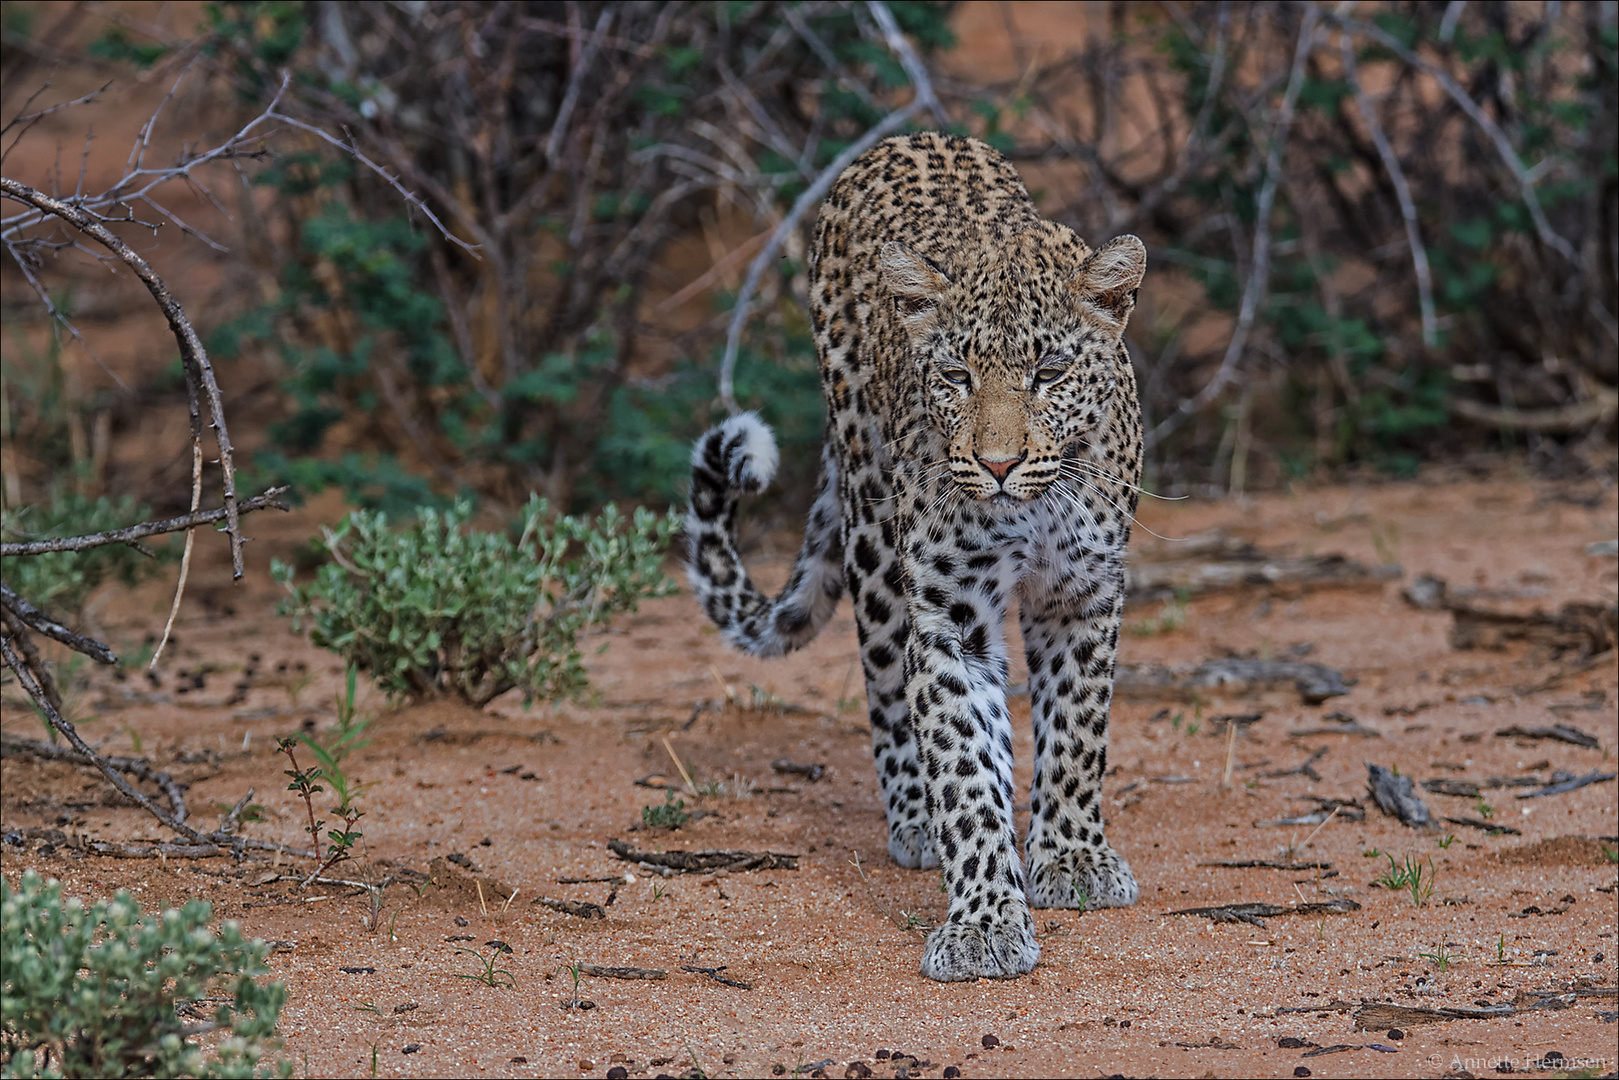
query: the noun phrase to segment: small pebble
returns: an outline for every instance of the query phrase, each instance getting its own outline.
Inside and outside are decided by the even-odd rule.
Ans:
[[[1395,1028],[1389,1030],[1387,1034],[1389,1039],[1396,1041],[1404,1040],[1405,1034],[1401,1029]]]
[[[413,1043],[403,1047],[401,1051],[404,1054],[412,1054],[418,1052],[421,1048],[421,1044]]]
[[[593,1071],[595,1067],[595,1063],[591,1060],[587,1058],[581,1058],[578,1062],[578,1066],[579,1070],[584,1072]]]
[[[868,1080],[872,1075],[872,1070],[863,1061],[854,1061],[849,1064],[844,1075],[846,1080]]]
[[[518,1056],[511,1059],[511,1063],[518,1064],[526,1064],[528,1059],[524,1056]]]
[[[458,915],[454,917],[453,922],[459,927],[466,927],[469,925],[469,921],[464,917]]]
[[[982,1046],[986,1049],[991,1049],[1000,1045],[1000,1041],[997,1036],[991,1034],[987,1034],[982,1037],[981,1042]]]
[[[615,1065],[607,1070],[606,1077],[610,1080],[627,1080],[628,1074],[627,1069],[622,1065]]]
[[[956,1066],[947,1066],[943,1071],[942,1076],[947,1080],[954,1080],[962,1075],[960,1069]]]
[[[1308,1077],[1312,1076],[1311,1070],[1307,1067],[1301,1065],[1296,1067],[1293,1074],[1296,1077]]]

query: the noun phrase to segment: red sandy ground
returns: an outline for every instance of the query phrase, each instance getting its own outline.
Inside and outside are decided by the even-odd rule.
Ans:
[[[373,932],[364,896],[277,880],[268,862],[120,860],[7,845],[0,866],[9,877],[31,866],[88,898],[128,887],[150,911],[200,895],[253,934],[290,943],[270,963],[291,990],[281,1029],[300,1074],[333,1076],[380,1075],[659,1075],[759,1076],[822,1065],[827,1076],[895,1073],[883,1050],[915,1056],[917,1075],[1042,1076],[1107,1074],[1425,1076],[1528,1065],[1555,1052],[1607,1074],[1615,1068],[1615,936],[1615,868],[1592,838],[1616,833],[1615,782],[1530,802],[1493,790],[1494,817],[1523,831],[1500,839],[1458,826],[1448,847],[1379,813],[1365,797],[1366,760],[1421,778],[1586,772],[1614,764],[1616,671],[1613,654],[1538,691],[1518,690],[1570,669],[1523,652],[1453,652],[1447,615],[1410,609],[1395,583],[1371,591],[1239,592],[1192,601],[1183,628],[1124,638],[1124,660],[1188,663],[1234,652],[1279,655],[1296,646],[1358,680],[1350,694],[1311,708],[1291,692],[1193,703],[1125,699],[1114,708],[1108,834],[1131,861],[1143,890],[1130,910],[1037,912],[1044,955],[1032,975],[1015,981],[939,985],[917,974],[923,932],[902,926],[943,916],[937,874],[903,871],[889,863],[861,709],[838,704],[861,693],[847,608],[809,649],[780,662],[729,653],[685,594],[652,603],[614,629],[593,665],[594,701],[526,712],[509,698],[481,711],[441,702],[393,709],[372,692],[372,743],[348,762],[367,783],[363,875],[385,858],[424,871],[435,858],[461,852],[517,898],[394,884]],[[142,751],[192,784],[187,799],[201,822],[254,785],[267,814],[250,835],[298,844],[304,809],[285,788],[273,736],[331,721],[340,668],[276,617],[264,565],[333,516],[329,506],[250,519],[255,562],[242,586],[230,586],[218,547],[194,579],[160,687],[95,671],[69,702],[108,751]],[[1613,491],[1506,479],[1315,488],[1241,502],[1150,504],[1143,520],[1168,537],[1220,525],[1271,550],[1348,556],[1525,595],[1549,610],[1568,599],[1614,599],[1615,559],[1584,552],[1616,530]],[[112,801],[87,769],[6,758],[0,807],[7,830],[42,826],[104,839],[157,836],[149,819]],[[799,869],[662,879],[637,871],[599,921],[531,905],[535,895],[604,902],[609,884],[558,885],[558,877],[606,877],[629,869],[605,849],[612,837],[645,849],[747,848],[799,854]],[[1561,1011],[1360,1032],[1340,1004],[1467,1005],[1567,987],[1607,987]],[[674,773],[665,736],[699,782],[724,781],[726,793],[686,802],[707,814],[676,831],[632,830],[663,795],[634,781]],[[1360,911],[1323,917],[1277,916],[1263,928],[1166,914],[1178,908],[1248,901],[1288,904],[1320,894],[1353,897]],[[160,586],[101,596],[89,615],[123,649],[160,625],[169,594]],[[1371,849],[1432,860],[1437,885],[1425,906],[1370,884],[1387,865]],[[1365,822],[1259,829],[1254,823],[1309,812],[1303,794],[1361,798]],[[566,1010],[575,962],[666,969],[666,981],[583,980],[577,992],[595,1007]],[[1598,736],[1602,750],[1497,737],[1497,729],[1563,721]],[[499,939],[516,988],[491,988],[461,977],[476,968],[461,948]],[[1234,748],[1236,784],[1222,791],[1225,739],[1209,734],[1214,715],[1264,711]],[[1332,874],[1200,867],[1201,861],[1279,857],[1330,861]],[[1291,736],[1341,709],[1380,737]],[[692,713],[697,703],[721,697],[721,679],[746,703],[757,688],[783,704]],[[1321,778],[1253,779],[1257,772],[1293,767],[1322,745]],[[818,784],[771,771],[779,758],[827,765]],[[1026,697],[1015,699],[1022,784],[1031,769]],[[36,735],[32,716],[8,698],[5,731]],[[1428,794],[1435,814],[1476,814],[1473,801]],[[787,564],[765,553],[753,560],[763,581],[781,581]],[[246,702],[223,703],[246,666],[257,670]],[[750,990],[720,984],[681,965],[719,967]],[[180,669],[209,672],[204,688],[178,693]],[[1152,603],[1126,613],[1135,625],[1159,615]],[[1314,1045],[1352,1048],[1305,1058]]]

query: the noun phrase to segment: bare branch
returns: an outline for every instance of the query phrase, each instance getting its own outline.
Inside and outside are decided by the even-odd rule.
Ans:
[[[867,7],[879,27],[890,50],[896,54],[915,90],[915,101],[929,111],[942,129],[950,127],[950,120],[935,92],[928,72],[914,48],[901,30],[884,0],[868,0]]]
[[[74,537],[17,543],[0,543],[0,557],[6,558],[69,551],[82,551],[110,544],[130,543],[147,537],[171,533],[219,521],[227,517],[227,509],[219,508],[174,518],[155,520],[120,529]],[[283,486],[268,489],[260,495],[239,504],[236,510],[242,514],[268,508],[288,510],[288,506],[278,498],[288,490]]]
[[[1306,5],[1295,49],[1291,71],[1269,144],[1264,178],[1257,201],[1251,272],[1243,296],[1236,325],[1221,364],[1215,375],[1196,396],[1183,400],[1178,408],[1147,433],[1146,442],[1152,445],[1178,428],[1188,417],[1219,395],[1235,374],[1262,297],[1268,289],[1270,246],[1270,219],[1281,170],[1281,160],[1319,20],[1319,10],[1313,5]]]
[[[86,211],[40,192],[13,179],[0,177],[0,194],[56,215],[92,237],[119,257],[147,287],[163,312],[179,345],[181,356],[190,376],[201,383],[206,393],[222,472],[223,501],[232,556],[234,578],[239,579],[243,575],[242,546],[235,489],[235,468],[218,385],[201,341],[181,307],[146,260]]]
[[[729,325],[718,381],[720,398],[729,414],[734,415],[741,411],[734,397],[734,370],[741,337],[754,294],[766,268],[777,256],[786,238],[796,227],[809,208],[819,202],[845,168],[879,141],[903,127],[924,106],[919,93],[910,104],[891,113],[831,161],[797,199],[773,232],[769,240],[750,264],[748,273],[739,292]]]
[[[1396,38],[1377,26],[1352,19],[1329,15],[1341,28],[1371,37],[1407,63],[1434,78],[1446,92],[1487,135],[1515,180],[1541,240],[1578,269],[1580,260],[1573,246],[1552,228],[1542,209],[1532,179],[1508,137],[1448,72],[1417,55]]]
[[[116,770],[155,784],[169,801],[175,820],[184,822],[188,815],[181,785],[169,774],[155,768],[149,760],[143,757],[128,757],[108,755],[99,759]],[[40,759],[66,762],[79,765],[98,765],[95,759],[76,750],[46,741],[7,736],[0,743],[0,749],[7,753],[23,753]]]
[[[31,628],[66,645],[77,652],[90,656],[98,662],[108,665],[116,664],[117,658],[105,644],[88,637],[76,634],[24,600],[0,580],[0,604],[12,615]]]
[[[1404,221],[1418,286],[1423,342],[1431,349],[1438,343],[1430,270],[1426,250],[1422,240],[1415,204],[1402,167],[1378,120],[1374,104],[1370,100],[1360,80],[1349,35],[1340,29],[1339,38],[1345,77],[1354,93],[1357,104],[1394,187]]]

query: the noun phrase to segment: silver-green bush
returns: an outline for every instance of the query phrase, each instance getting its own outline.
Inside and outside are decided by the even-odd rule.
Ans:
[[[368,672],[388,694],[421,698],[451,693],[480,706],[512,688],[522,688],[526,701],[569,697],[586,687],[579,637],[645,597],[667,594],[674,588],[662,571],[663,556],[679,519],[638,508],[628,521],[610,504],[594,521],[564,516],[548,523],[548,503],[533,497],[523,511],[519,538],[465,529],[471,506],[462,502],[447,513],[423,507],[415,524],[392,530],[382,512],[354,511],[319,541],[329,557],[309,584],[293,585],[291,568],[276,561],[271,571],[291,594],[279,609],[300,629],[308,622],[312,641]]]
[[[87,909],[77,898],[63,899],[61,885],[28,870],[16,889],[0,878],[0,1075],[7,1077],[226,1077],[289,1076],[291,1065],[268,1058],[285,991],[284,983],[255,981],[267,972],[264,943],[245,940],[235,922],[225,922],[216,933],[208,928],[210,905],[198,900],[147,918],[126,890]],[[180,1005],[203,1017],[195,1003],[220,990],[232,994],[232,1002],[213,1011],[213,1020],[187,1024],[176,1011]],[[223,1031],[210,1057],[197,1044],[197,1035]]]

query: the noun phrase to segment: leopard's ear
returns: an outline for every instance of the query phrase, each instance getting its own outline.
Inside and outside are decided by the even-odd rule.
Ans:
[[[1134,306],[1135,295],[1144,277],[1147,259],[1145,246],[1137,236],[1127,234],[1116,238],[1096,251],[1087,259],[1071,282],[1071,286],[1079,296],[1119,323],[1121,328]]]
[[[951,281],[932,263],[899,241],[891,241],[882,248],[878,260],[879,274],[901,316],[907,320],[925,317],[936,309]]]

